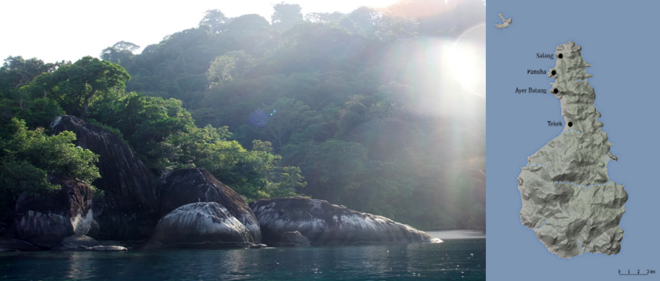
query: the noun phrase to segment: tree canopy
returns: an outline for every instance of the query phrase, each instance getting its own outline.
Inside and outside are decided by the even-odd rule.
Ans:
[[[485,229],[485,99],[446,85],[452,83],[435,51],[444,48],[436,43],[457,39],[463,32],[483,23],[485,10],[482,0],[421,1],[402,1],[383,9],[361,7],[349,13],[311,13],[303,16],[301,5],[282,3],[274,4],[271,22],[255,13],[228,19],[221,10],[208,10],[196,27],[174,33],[134,54],[139,47],[129,42],[121,41],[103,50],[100,59],[86,57],[76,62],[47,64],[37,59],[8,58],[0,69],[0,120],[4,126],[14,118],[25,120],[27,128],[47,127],[41,133],[48,133],[47,124],[59,113],[75,114],[119,134],[157,175],[179,168],[203,167],[248,200],[298,195],[324,199],[356,210],[384,215],[422,229]],[[5,141],[14,138],[15,131],[5,131],[2,136]],[[455,113],[468,104],[473,115]]]
[[[212,34],[217,34],[225,30],[226,30],[226,26],[228,22],[228,18],[219,10],[215,9],[210,9],[212,10],[207,10],[205,15],[203,19],[199,21],[199,26],[202,27],[206,26]]]
[[[303,22],[303,16],[301,12],[301,6],[297,4],[290,4],[283,2],[273,5],[274,12],[271,18],[273,27],[278,30],[284,30],[289,28],[298,23]]]
[[[115,88],[123,88],[126,82],[131,78],[124,68],[119,65],[109,62],[88,56],[79,60],[72,64],[62,66],[52,73],[45,73],[36,77],[29,85],[27,85],[25,90],[31,93],[33,97],[41,96],[50,98],[56,101],[67,111],[76,114],[80,117],[86,117],[90,102],[102,95],[106,94]]]

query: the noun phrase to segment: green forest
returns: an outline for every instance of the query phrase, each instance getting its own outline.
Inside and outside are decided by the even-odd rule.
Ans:
[[[219,10],[207,10],[198,26],[166,36],[162,41],[142,48],[124,40],[79,60],[48,63],[37,58],[7,57],[0,69],[0,221],[7,221],[17,198],[24,192],[36,194],[57,188],[47,182],[47,175],[57,172],[91,184],[100,176],[95,165],[98,155],[74,145],[75,134],[50,134],[50,122],[60,114],[74,115],[117,134],[157,176],[179,168],[201,167],[248,200],[301,196],[321,199],[356,210],[381,215],[424,230],[465,229],[485,230],[485,96],[450,92],[454,89],[443,86],[452,70],[435,66],[444,63],[431,54],[445,42],[454,41],[471,28],[484,23],[485,9],[483,0],[439,1],[401,1],[385,9],[359,8],[349,13],[311,13],[303,16],[300,4],[275,3],[270,20],[253,13],[229,19]],[[103,196],[101,189],[94,196]]]

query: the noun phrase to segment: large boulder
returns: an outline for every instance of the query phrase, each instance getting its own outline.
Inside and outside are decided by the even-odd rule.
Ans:
[[[16,239],[12,239],[0,238],[0,253],[5,252],[29,251],[39,251],[44,250],[41,248],[36,246],[22,240]]]
[[[298,231],[288,231],[290,232],[285,232],[280,235],[280,240],[272,246],[279,247],[294,247],[299,246],[306,247],[311,246],[308,239],[304,236]]]
[[[77,250],[90,251],[126,251],[129,249],[125,247],[118,245],[106,245],[108,246],[102,245],[90,247],[84,246],[78,246]]]
[[[250,203],[261,227],[263,241],[269,245],[277,245],[281,240],[283,233],[297,231],[309,240],[312,246],[327,245],[372,244],[395,243],[421,243],[438,241],[424,232],[384,217],[350,210],[345,207],[331,204],[324,200],[300,198],[287,198],[283,199],[261,200]]]
[[[126,247],[119,245],[114,245],[110,244],[106,245],[88,236],[82,235],[75,235],[66,238],[61,242],[59,246],[55,247],[54,250],[67,251],[127,251]]]
[[[64,238],[74,235],[86,235],[90,230],[93,218],[92,201],[93,197],[91,188],[84,183],[64,176],[56,175],[51,175],[48,179],[51,183],[62,186],[60,190],[36,197],[23,193],[17,200],[14,221],[14,226],[16,233],[19,238],[37,246],[45,248],[51,248],[57,246]]]
[[[106,193],[102,199],[94,201],[95,218],[99,226],[99,232],[93,237],[101,239],[130,240],[139,240],[149,237],[158,220],[157,207],[156,187],[153,175],[149,169],[144,165],[130,149],[128,145],[116,135],[106,130],[88,123],[74,116],[64,115],[57,117],[51,125],[54,134],[64,131],[71,131],[77,135],[76,145],[89,149],[100,156],[98,166],[101,177],[92,183]]]
[[[56,250],[77,250],[80,246],[91,247],[102,245],[98,241],[91,237],[84,235],[74,235],[69,237],[64,238],[58,246],[53,249]]]
[[[160,204],[160,215],[164,216],[179,207],[190,203],[201,202],[217,202],[226,208],[230,214],[240,221],[249,231],[255,243],[260,243],[261,239],[261,233],[259,224],[252,210],[241,196],[218,180],[206,170],[202,168],[193,168],[189,169],[181,169],[165,174],[159,181],[158,185]]]
[[[242,223],[232,216],[228,210],[220,204],[215,202],[202,202],[188,204],[175,209],[160,220],[151,239],[145,248],[172,248],[205,247],[243,247],[251,245],[253,241],[249,231]]]

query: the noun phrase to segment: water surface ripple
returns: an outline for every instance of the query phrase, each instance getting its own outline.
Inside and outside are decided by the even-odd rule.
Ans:
[[[7,280],[485,280],[485,239],[455,239],[436,244],[357,246],[292,248],[193,250],[172,250],[113,252],[25,252],[0,254],[0,280]]]

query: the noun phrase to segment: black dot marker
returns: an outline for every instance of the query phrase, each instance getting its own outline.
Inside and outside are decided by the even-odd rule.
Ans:
[[[560,55],[559,53],[557,57],[560,59],[564,58],[563,57],[563,55],[561,52]]]
[[[553,91],[553,93],[557,94],[559,92],[557,88],[556,87]]]
[[[568,122],[568,126],[571,127],[572,127],[573,123],[572,122]]]
[[[551,73],[553,76],[556,75],[556,71],[554,69]]]

